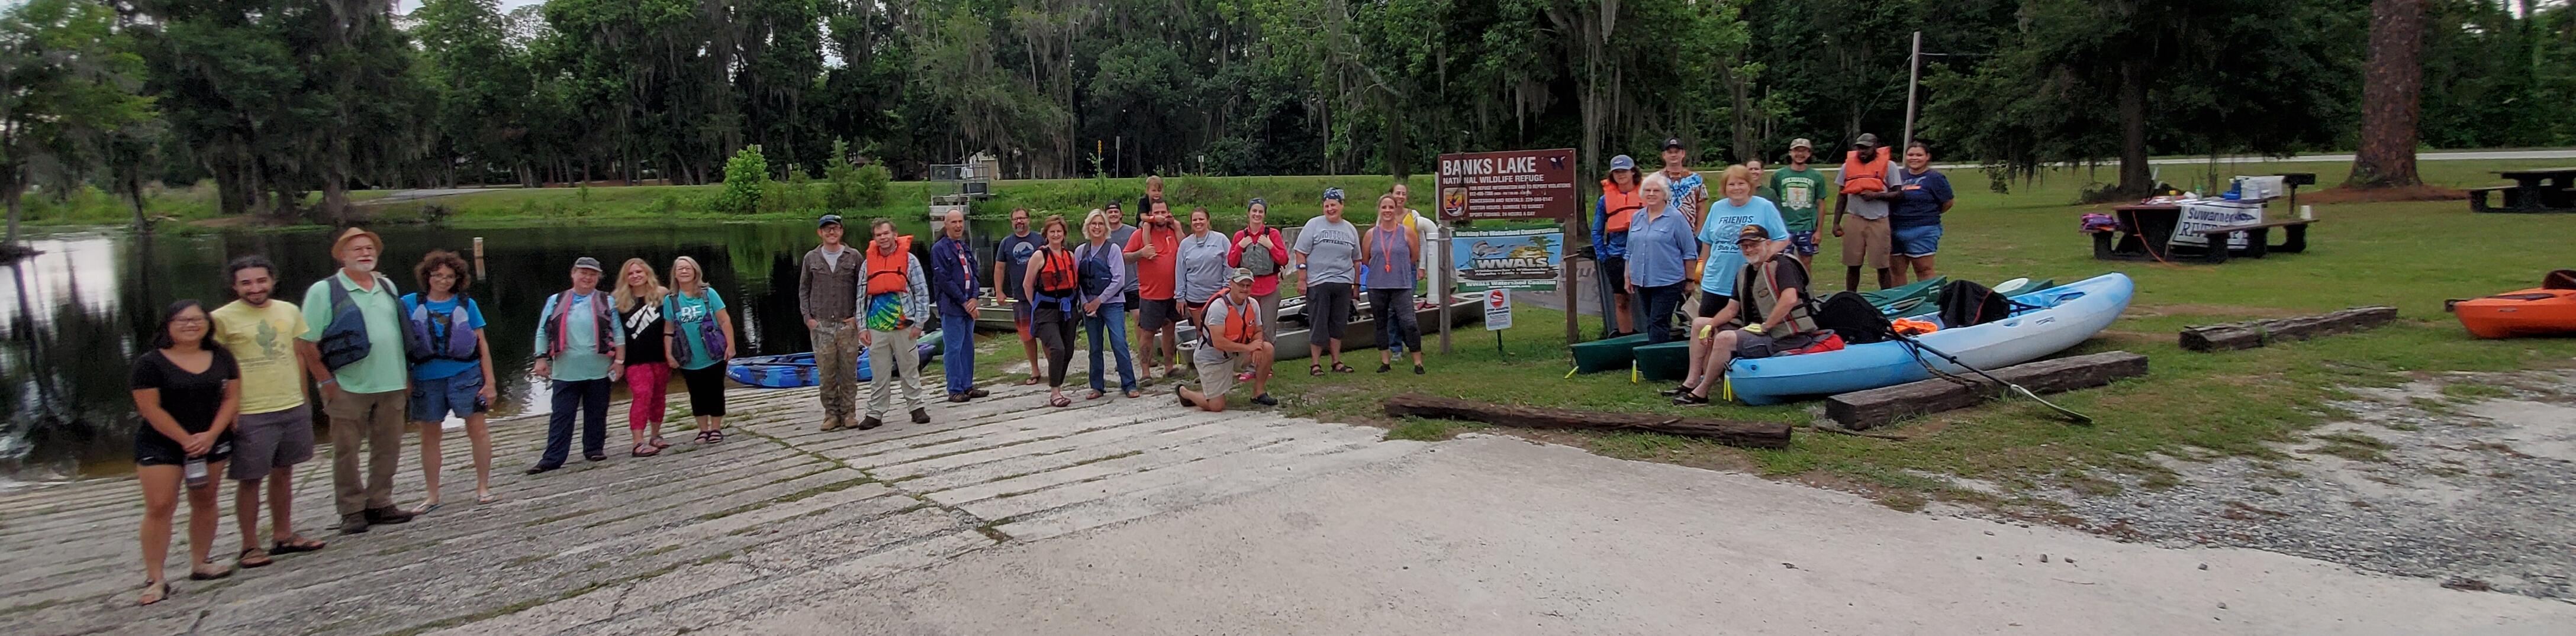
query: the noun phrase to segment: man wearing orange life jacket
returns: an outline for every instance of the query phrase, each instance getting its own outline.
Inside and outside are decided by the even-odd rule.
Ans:
[[[1608,290],[1605,309],[1615,310],[1617,335],[1637,333],[1630,307],[1633,298],[1626,292],[1627,240],[1632,216],[1644,205],[1638,194],[1639,183],[1634,161],[1628,154],[1612,157],[1609,166],[1609,178],[1600,181],[1601,194],[1597,201],[1592,226],[1595,256],[1602,282],[1601,289]]]
[[[1839,175],[1832,234],[1840,239],[1842,259],[1846,267],[1846,289],[1857,290],[1863,265],[1877,270],[1881,290],[1893,286],[1890,259],[1893,246],[1888,219],[1891,197],[1887,187],[1889,172],[1888,151],[1880,146],[1875,134],[1863,133],[1856,139]],[[1859,219],[1846,228],[1846,212]]]
[[[865,253],[857,307],[863,324],[859,339],[867,354],[872,374],[872,390],[859,430],[878,428],[892,407],[896,382],[901,382],[900,397],[908,406],[912,423],[930,423],[918,377],[920,364],[916,343],[922,332],[921,324],[930,314],[928,282],[918,258],[911,253],[911,237],[898,235],[890,219],[878,218],[871,223],[872,240],[869,250]]]
[[[1275,353],[1274,346],[1263,336],[1267,325],[1260,321],[1258,305],[1249,293],[1254,277],[1247,268],[1231,269],[1227,290],[1209,299],[1200,326],[1201,342],[1193,356],[1200,383],[1198,391],[1182,386],[1175,389],[1182,405],[1210,412],[1222,412],[1226,406],[1224,395],[1234,386],[1238,365],[1247,366],[1253,373],[1253,403],[1274,406],[1278,403],[1266,393],[1266,387]]]

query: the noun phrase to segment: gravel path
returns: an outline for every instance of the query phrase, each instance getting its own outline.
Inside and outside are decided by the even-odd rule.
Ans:
[[[2157,490],[2128,477],[2120,495],[2064,499],[2083,527],[2110,535],[2151,541],[2255,548],[2330,561],[2379,572],[2439,579],[2455,589],[2486,589],[2543,598],[2576,599],[2570,577],[2576,577],[2576,371],[2506,374],[2454,374],[2389,389],[2355,389],[2358,399],[2334,404],[2355,417],[2309,431],[2301,441],[2280,447],[2289,457],[2278,461],[2235,457],[2204,463],[2171,461],[2183,485]]]

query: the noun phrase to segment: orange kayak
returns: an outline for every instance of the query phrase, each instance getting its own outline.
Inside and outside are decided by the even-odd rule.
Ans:
[[[2576,270],[2559,270],[2548,275],[2541,287],[2456,302],[2453,309],[2459,320],[2470,333],[2481,338],[2496,338],[2564,334],[2576,334]]]

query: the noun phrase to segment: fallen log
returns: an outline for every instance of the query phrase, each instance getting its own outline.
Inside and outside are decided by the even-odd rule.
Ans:
[[[2201,352],[2258,348],[2277,341],[2306,339],[2319,336],[2363,330],[2387,323],[2396,317],[2396,308],[2388,306],[2366,306],[2347,309],[2322,315],[2185,327],[2179,334],[2179,344],[2183,349]]]
[[[1789,444],[1792,426],[1786,423],[1723,420],[1650,414],[1580,411],[1505,405],[1408,393],[1389,398],[1384,405],[1386,415],[1469,420],[1516,428],[1648,431],[1707,438],[1728,445],[1761,448],[1784,448]]]
[[[1906,417],[1967,407],[2004,395],[2010,389],[1974,374],[1960,374],[1956,379],[1936,378],[1887,387],[1839,394],[1826,399],[1826,417],[1848,429],[1863,430],[1885,425]],[[2144,355],[2121,351],[2113,351],[2073,357],[2038,361],[1989,371],[1993,376],[2040,393],[2052,393],[2105,385],[2114,380],[2142,375],[2149,369]]]

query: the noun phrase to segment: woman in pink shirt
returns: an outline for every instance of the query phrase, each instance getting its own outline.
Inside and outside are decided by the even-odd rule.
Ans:
[[[1250,200],[1247,212],[1248,226],[1243,230],[1233,233],[1227,262],[1229,266],[1248,269],[1254,276],[1249,292],[1258,303],[1262,324],[1275,326],[1278,314],[1280,274],[1289,260],[1287,246],[1280,231],[1266,225],[1266,204],[1260,197]],[[1265,337],[1275,344],[1277,329],[1265,330]]]

